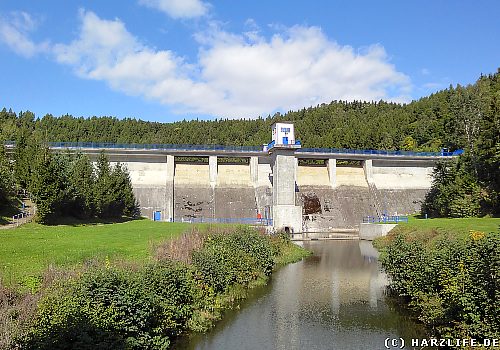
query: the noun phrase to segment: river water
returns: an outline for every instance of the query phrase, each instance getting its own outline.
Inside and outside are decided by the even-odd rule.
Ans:
[[[242,303],[239,309],[229,311],[218,325],[207,334],[196,334],[176,345],[176,349],[222,350],[249,349],[386,349],[386,338],[404,339],[409,344],[410,339],[425,337],[422,328],[407,316],[408,312],[399,307],[395,301],[384,294],[388,279],[381,270],[377,259],[378,253],[368,241],[312,241],[302,243],[306,249],[310,250],[315,254],[300,262],[286,266],[273,274],[272,278],[267,286],[253,290],[249,298]]]

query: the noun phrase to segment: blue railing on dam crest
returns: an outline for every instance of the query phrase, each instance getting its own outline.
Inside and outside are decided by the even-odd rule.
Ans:
[[[367,216],[363,217],[362,223],[398,223],[403,222],[408,223],[409,218],[407,217],[409,216],[402,216],[398,215],[388,216],[384,215],[382,216]]]
[[[453,152],[416,152],[412,151],[390,150],[360,150],[356,149],[334,148],[303,148],[299,150],[298,149],[297,153],[325,153],[348,154],[371,155],[384,155],[417,156],[457,156],[463,154],[463,150],[457,150]]]
[[[170,151],[209,151],[232,152],[246,152],[267,153],[267,147],[259,146],[238,146],[216,145],[201,145],[179,144],[140,144],[134,143],[130,144],[120,143],[94,142],[48,142],[47,145],[52,148],[66,148],[115,149],[125,149]],[[421,152],[394,150],[368,150],[337,148],[301,148],[296,150],[297,154],[309,154],[313,153],[330,154],[374,155],[399,156],[450,157],[462,155],[464,150],[458,150],[451,152],[446,151],[436,152]],[[4,145],[12,147],[16,146],[14,141],[8,141]]]
[[[127,149],[160,150],[179,150],[192,151],[190,150],[199,151],[228,151],[257,152],[262,151],[262,147],[258,146],[235,146],[213,145],[201,145],[179,144],[137,144],[105,143],[83,142],[49,142],[48,146],[52,148],[83,148],[106,149]]]
[[[180,218],[175,218],[172,222],[193,223],[212,223],[235,224],[259,225],[272,226],[272,219],[260,218],[262,219],[256,218],[219,218],[201,217],[197,217],[191,218],[184,217]]]

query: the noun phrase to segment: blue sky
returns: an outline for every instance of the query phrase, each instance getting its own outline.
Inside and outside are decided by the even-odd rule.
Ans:
[[[238,2],[225,0],[215,1],[191,0],[55,1],[0,0],[0,107],[34,111],[39,118],[48,113],[58,116],[66,113],[83,117],[109,115],[167,122],[184,119],[226,117],[230,118],[263,116],[341,99],[410,101],[452,85],[473,83],[481,74],[495,73],[500,64],[500,2],[495,0],[475,1],[445,0],[369,1],[283,0]]]

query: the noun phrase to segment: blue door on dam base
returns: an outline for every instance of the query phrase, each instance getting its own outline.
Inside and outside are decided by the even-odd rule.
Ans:
[[[283,144],[286,145],[288,144],[288,137],[283,137]]]
[[[161,221],[161,211],[155,211],[154,213],[153,220],[156,221]]]

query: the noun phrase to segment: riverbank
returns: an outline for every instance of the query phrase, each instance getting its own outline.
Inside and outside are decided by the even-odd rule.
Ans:
[[[301,259],[309,253],[292,243],[284,236],[269,237],[247,227],[213,228],[207,231],[194,230],[156,246],[150,262],[142,263],[122,262],[118,264],[106,260],[93,265],[58,271],[53,281],[44,281],[37,293],[20,295],[6,288],[0,288],[0,319],[4,336],[0,343],[7,349],[15,343],[23,344],[23,348],[50,349],[77,348],[106,349],[110,348],[151,349],[165,349],[180,335],[194,331],[207,331],[222,315],[224,310],[233,306],[237,300],[244,298],[249,289],[266,283],[272,271],[277,266]]]
[[[500,337],[500,315],[498,311],[498,301],[500,297],[500,234],[499,229],[500,219],[433,219],[429,220],[413,220],[408,224],[400,225],[390,232],[388,236],[376,239],[373,244],[381,251],[380,260],[383,267],[390,277],[390,289],[400,297],[417,312],[419,320],[424,323],[433,336],[466,339],[491,339]]]

